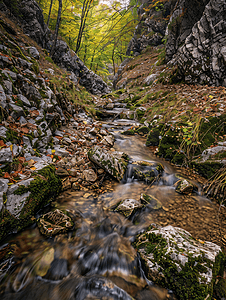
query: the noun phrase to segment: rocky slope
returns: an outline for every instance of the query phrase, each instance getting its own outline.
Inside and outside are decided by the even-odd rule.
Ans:
[[[3,11],[9,16],[19,23],[22,28],[24,33],[32,39],[37,42],[37,44],[45,48],[49,53],[53,44],[53,36],[52,32],[48,29],[44,21],[42,10],[34,0],[25,0],[17,2],[5,0],[1,2],[0,7],[1,11]],[[53,56],[54,62],[67,70],[71,73],[71,78],[75,83],[79,81],[79,83],[85,87],[90,93],[95,94],[104,94],[110,92],[110,90],[105,82],[97,75],[93,72],[89,70],[74,52],[70,50],[67,44],[58,38]]]
[[[101,129],[101,125],[93,123],[92,114],[96,112],[93,107],[98,98],[90,94],[74,80],[72,73],[61,69],[53,63],[51,58],[47,56],[46,52],[25,34],[1,12],[0,19],[1,26],[0,33],[0,114],[0,209],[2,216],[0,223],[0,240],[10,233],[20,230],[34,222],[34,216],[37,211],[48,203],[63,189],[72,188],[76,190],[92,184],[94,189],[99,190],[97,182],[105,176],[104,170],[97,172],[87,155],[89,149],[97,144],[103,148],[109,148],[114,141],[107,131]],[[99,84],[94,80],[91,85],[99,91]],[[59,126],[63,126],[62,130],[58,130]]]

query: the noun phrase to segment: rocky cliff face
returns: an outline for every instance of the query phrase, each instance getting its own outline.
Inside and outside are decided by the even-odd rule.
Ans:
[[[175,53],[176,53],[178,49],[185,41],[186,37],[190,34],[195,23],[199,21],[202,16],[204,10],[206,5],[210,0],[180,0],[173,4],[175,5],[171,11],[171,15],[167,27],[165,34],[166,34],[166,61],[170,61]]]
[[[10,1],[4,0],[1,6],[1,10],[3,10],[10,15],[17,19],[22,27],[25,34],[27,35],[48,51],[51,49],[53,42],[53,36],[51,32],[47,27],[44,21],[42,10],[34,0],[23,0],[19,2],[14,4],[15,1]],[[69,71],[70,71],[74,82],[78,81],[82,85],[92,94],[104,94],[110,92],[110,90],[107,85],[100,76],[89,70],[74,52],[70,50],[67,44],[61,40],[58,40],[56,46],[55,52],[53,56],[54,62]]]
[[[226,86],[226,8],[226,4],[224,0],[180,0],[176,1],[172,0],[166,1],[167,0],[155,1],[145,1],[139,8],[139,14],[140,20],[133,38],[128,46],[127,55],[139,55],[148,45],[155,46],[165,43],[165,61],[171,65],[175,66],[174,79],[188,83],[195,83],[213,85],[217,86],[221,85]],[[122,68],[118,68],[120,73]],[[116,75],[116,81],[118,80]]]
[[[179,48],[172,61],[177,67],[177,77],[189,83],[195,83],[215,85],[217,86],[221,85],[226,86],[226,4],[224,0],[211,0],[206,6],[201,18],[193,27],[191,32],[187,37],[183,45]]]

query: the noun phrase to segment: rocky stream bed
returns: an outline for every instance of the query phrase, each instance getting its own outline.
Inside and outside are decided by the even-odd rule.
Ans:
[[[139,125],[136,120],[119,119],[119,110],[126,114],[125,105],[118,99],[101,112],[106,118],[101,122],[93,122],[84,112],[79,114],[73,124],[65,126],[55,132],[55,141],[59,141],[61,147],[56,147],[50,156],[44,155],[40,160],[35,157],[27,157],[29,167],[41,165],[41,172],[47,168],[54,168],[54,173],[39,173],[40,180],[45,181],[44,175],[55,174],[55,187],[49,188],[55,193],[62,182],[62,191],[58,197],[43,209],[36,212],[33,218],[33,225],[20,233],[11,235],[2,243],[0,261],[1,299],[95,299],[212,299],[223,295],[222,279],[224,272],[224,243],[226,210],[204,196],[202,192],[202,184],[204,179],[193,174],[187,174],[186,169],[180,169],[155,156],[145,144],[145,138],[139,135],[129,136],[121,133]],[[17,197],[28,197],[30,190],[25,188],[32,185],[32,177],[18,183],[20,192]],[[74,151],[71,149],[75,135],[80,136],[79,143]],[[10,189],[16,190],[13,184],[7,192],[7,202],[8,208],[11,193]],[[18,208],[15,212],[15,217],[19,216]],[[18,204],[22,203],[21,198],[17,198]],[[39,193],[37,189],[32,193]],[[84,124],[79,127],[75,124]]]

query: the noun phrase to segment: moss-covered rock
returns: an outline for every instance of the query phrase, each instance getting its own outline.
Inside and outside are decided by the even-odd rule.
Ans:
[[[138,134],[143,136],[144,135],[148,134],[150,130],[149,127],[145,126],[143,126],[139,127],[137,130],[136,128],[136,133],[138,133]]]
[[[13,232],[17,232],[30,225],[36,221],[34,217],[35,213],[46,205],[58,195],[61,189],[61,181],[59,177],[55,175],[55,170],[54,166],[50,165],[40,170],[35,174],[33,172],[33,178],[26,185],[14,185],[13,189],[8,196],[5,205],[2,210],[2,217],[0,221],[0,241],[9,234]]]
[[[38,226],[42,234],[48,237],[51,236],[58,234],[64,233],[73,227],[73,223],[71,219],[67,214],[66,212],[61,211],[58,209],[55,210],[43,215],[42,217],[38,219]]]
[[[148,205],[150,209],[158,210],[162,208],[162,204],[158,199],[151,195],[149,195],[142,193],[140,199],[142,204],[144,205]]]
[[[133,214],[140,208],[142,208],[143,204],[142,206],[141,202],[134,199],[126,199],[118,203],[117,207],[113,210],[122,214],[123,215],[127,218],[128,218]]]
[[[115,152],[108,151],[101,148],[98,146],[96,146],[89,150],[88,155],[89,159],[93,162],[99,166],[119,181],[122,180],[122,179],[127,168],[128,162],[128,157],[126,153],[120,152],[115,151]]]
[[[189,181],[185,179],[183,180],[179,180],[176,185],[176,192],[180,193],[181,194],[187,194],[185,195],[192,193],[193,189],[194,189],[194,185]]]
[[[167,226],[166,227],[152,226],[144,233],[138,237],[135,243],[135,246],[139,251],[146,272],[149,279],[162,286],[173,290],[177,299],[197,300],[212,299],[214,285],[217,275],[222,276],[222,264],[224,264],[225,257],[221,251],[219,246],[209,242],[205,242],[195,239],[186,231],[177,227]]]

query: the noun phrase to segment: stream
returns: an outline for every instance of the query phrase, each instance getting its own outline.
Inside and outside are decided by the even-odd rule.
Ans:
[[[129,155],[131,163],[137,161],[144,161],[152,163],[161,162],[164,167],[163,176],[153,184],[135,180],[132,175],[130,164],[126,175],[121,183],[109,179],[104,182],[103,194],[96,196],[90,191],[65,191],[54,202],[55,207],[68,210],[75,224],[75,228],[66,235],[60,235],[53,238],[45,238],[40,234],[37,225],[29,228],[5,241],[3,247],[8,243],[13,250],[15,255],[7,260],[0,274],[0,291],[1,299],[33,300],[100,299],[148,299],[152,300],[175,299],[173,292],[156,286],[146,278],[140,259],[132,244],[135,240],[136,235],[142,232],[152,223],[157,223],[162,226],[170,225],[180,227],[190,232],[195,238],[208,240],[219,244],[220,235],[217,215],[219,207],[202,195],[201,186],[196,182],[199,188],[197,192],[190,195],[182,195],[175,192],[176,173],[186,177],[183,172],[167,162],[155,157],[145,145],[145,139],[139,136],[125,136],[119,133],[137,123],[132,121],[116,119],[104,121],[102,125],[115,135],[115,150],[124,152]],[[162,205],[162,209],[154,210],[148,205],[132,218],[127,218],[111,209],[120,201],[126,199],[139,199],[142,193],[154,196]]]

